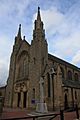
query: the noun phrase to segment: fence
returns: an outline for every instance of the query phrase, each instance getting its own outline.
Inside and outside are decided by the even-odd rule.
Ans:
[[[41,118],[50,117],[49,120],[51,120],[57,116],[61,114],[57,114],[49,113],[51,114],[38,115],[33,115],[25,117],[22,117],[18,118],[20,117],[16,118],[10,118],[0,119],[1,120],[25,120],[23,119],[29,120],[27,119],[36,120],[37,118]],[[63,120],[64,120],[64,119],[63,118]]]
[[[64,110],[60,110],[60,112],[58,113],[50,113],[37,115],[30,115],[25,117],[15,118],[10,118],[0,119],[1,120],[35,120],[39,118],[40,120],[40,118],[51,117],[47,120],[52,120],[53,119],[59,115],[60,115],[60,120],[64,120]],[[77,105],[76,105],[75,109],[74,109],[76,113],[76,118],[79,119],[79,113]],[[67,112],[68,112],[68,111],[67,110]]]

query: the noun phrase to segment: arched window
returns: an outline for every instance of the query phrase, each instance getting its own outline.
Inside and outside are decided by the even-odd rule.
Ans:
[[[64,70],[61,66],[60,69],[61,67],[62,78],[65,78],[64,71]]]
[[[50,97],[51,96],[50,91],[50,76],[48,72],[47,76],[48,82],[48,97]]]
[[[0,90],[0,96],[2,96],[2,92]]]
[[[25,58],[21,58],[18,64],[18,78],[20,78],[28,76],[29,71],[29,67],[28,56],[21,56]]]
[[[66,110],[68,107],[68,98],[67,94],[65,94],[64,98],[65,102],[64,100],[64,106]]]
[[[33,96],[32,94],[34,100],[35,98],[35,88],[33,88],[33,94],[32,92]]]
[[[18,77],[19,79],[22,75],[22,70],[23,72],[22,68],[22,64],[21,63],[18,67]]]
[[[23,75],[24,77],[28,75],[28,57],[26,57],[23,61]]]
[[[33,61],[35,65],[36,61],[36,60],[34,56]]]
[[[75,90],[75,99],[77,99],[77,92]]]
[[[67,77],[69,79],[67,80],[72,80],[72,73],[69,69]]]
[[[78,74],[76,73],[75,72],[74,77],[75,81],[78,81]]]

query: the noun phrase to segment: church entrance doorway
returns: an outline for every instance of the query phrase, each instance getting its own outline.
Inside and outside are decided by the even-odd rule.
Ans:
[[[64,97],[65,100],[64,105],[65,109],[68,109],[68,101],[67,94],[65,94],[65,99]]]
[[[24,94],[23,97],[23,107],[26,108],[26,102],[27,96],[27,92],[22,93]]]
[[[18,96],[17,107],[20,107],[21,95],[21,93],[18,93]]]

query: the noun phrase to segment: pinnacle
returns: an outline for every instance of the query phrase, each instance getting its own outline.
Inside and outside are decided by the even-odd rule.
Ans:
[[[40,20],[41,21],[40,11],[40,7],[38,7],[38,9],[37,20]]]
[[[21,24],[19,24],[19,28],[17,36],[20,37],[21,37]]]

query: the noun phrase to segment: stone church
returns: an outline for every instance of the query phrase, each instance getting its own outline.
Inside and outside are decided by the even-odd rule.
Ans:
[[[10,62],[9,75],[7,81],[6,93],[5,98],[5,106],[14,107],[19,107],[28,109],[32,108],[36,108],[36,104],[40,102],[40,78],[43,78],[44,101],[47,105],[48,109],[53,109],[54,110],[60,108],[58,107],[62,107],[65,109],[70,107],[74,107],[76,103],[80,106],[80,68],[77,67],[55,56],[48,53],[48,44],[46,39],[45,38],[45,32],[44,28],[43,23],[41,20],[40,12],[40,8],[38,6],[38,10],[37,17],[34,23],[33,38],[30,45],[25,39],[25,35],[23,39],[22,40],[21,33],[21,25],[19,25],[19,28],[17,36],[15,37],[15,41],[13,46],[13,50],[11,55]]]

